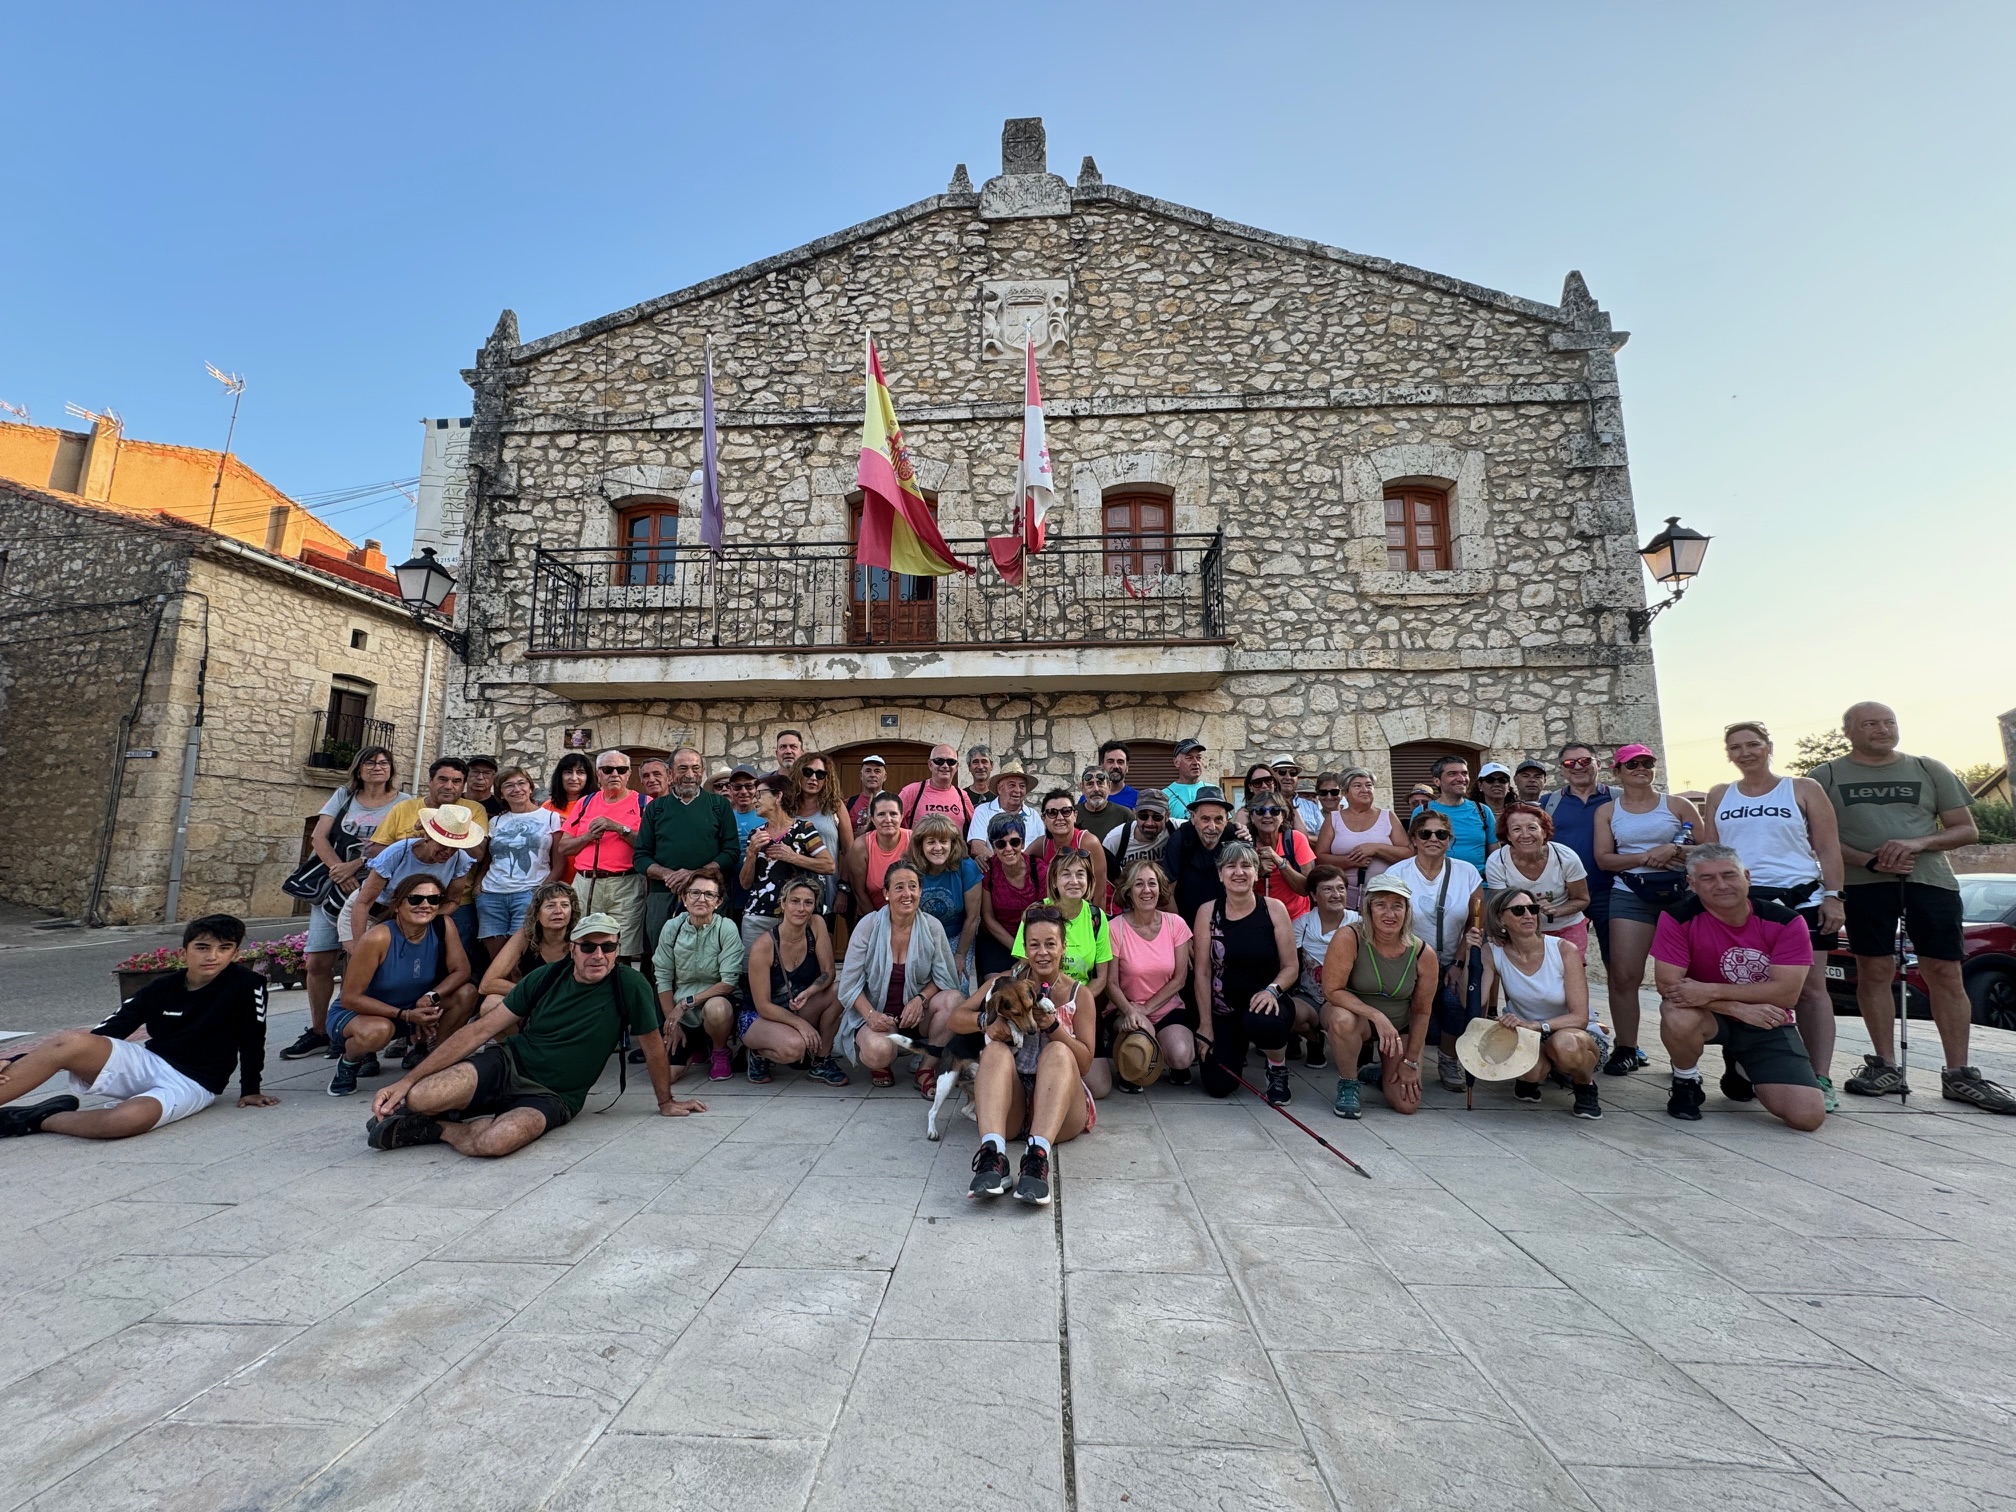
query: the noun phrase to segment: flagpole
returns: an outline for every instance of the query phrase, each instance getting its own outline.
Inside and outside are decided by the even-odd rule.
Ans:
[[[704,386],[702,512],[703,536],[708,532],[709,522],[707,496],[710,485],[716,492],[715,505],[718,514],[718,461],[708,454],[715,449],[713,399],[712,336],[709,332],[705,337],[704,358]],[[711,641],[714,648],[720,648],[720,610],[718,573],[721,545],[718,524],[715,528],[716,539],[710,543],[707,567],[707,587],[711,610]],[[709,462],[716,464],[713,476],[709,475]]]

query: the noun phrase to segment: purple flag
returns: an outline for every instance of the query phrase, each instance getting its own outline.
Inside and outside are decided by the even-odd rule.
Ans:
[[[718,555],[723,545],[723,515],[720,488],[715,408],[712,372],[711,336],[707,343],[703,387],[703,453],[700,537],[703,544]]]

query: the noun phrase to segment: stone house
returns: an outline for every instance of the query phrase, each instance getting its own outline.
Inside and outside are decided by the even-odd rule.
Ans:
[[[18,784],[18,797],[0,812],[0,898],[109,924],[163,919],[183,828],[176,918],[220,910],[261,917],[295,912],[280,884],[302,856],[306,828],[362,742],[391,746],[402,783],[439,747],[444,696],[454,662],[433,627],[418,624],[398,600],[381,553],[356,547],[320,568],[324,550],[294,560],[161,514],[149,518],[0,480],[0,762]]]
[[[1041,121],[1007,123],[1001,172],[975,192],[962,164],[944,193],[681,291],[527,342],[508,310],[476,357],[460,613],[473,641],[469,675],[450,692],[450,743],[549,766],[567,737],[642,751],[691,740],[712,760],[763,755],[786,726],[847,761],[872,748],[906,768],[933,742],[986,742],[1065,782],[1108,736],[1132,743],[1137,776],[1162,776],[1174,740],[1200,735],[1218,775],[1287,750],[1314,768],[1355,762],[1404,787],[1441,750],[1515,758],[1575,738],[1659,742],[1652,652],[1628,636],[1628,611],[1644,604],[1614,357],[1624,339],[1573,272],[1554,305],[1383,260],[1248,227],[1108,184],[1088,157],[1074,184],[1048,171]],[[865,333],[875,337],[922,486],[973,577],[894,579],[852,566]],[[982,538],[1007,529],[1015,491],[1024,331],[1036,339],[1060,498],[1025,589],[1007,587],[988,564]],[[697,545],[701,374],[712,343],[727,540],[718,560]]]

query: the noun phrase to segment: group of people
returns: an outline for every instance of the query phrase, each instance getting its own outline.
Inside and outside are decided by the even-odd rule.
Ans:
[[[834,759],[784,731],[768,772],[743,764],[707,777],[697,749],[634,764],[622,750],[564,756],[540,794],[528,772],[480,758],[436,761],[424,797],[399,793],[389,752],[368,747],[319,817],[312,845],[327,875],[310,927],[310,1025],[281,1057],[332,1056],[331,1095],[349,1095],[397,1055],[401,1075],[374,1093],[367,1139],[380,1150],[441,1141],[471,1155],[504,1156],[577,1116],[612,1055],[645,1067],[661,1114],[705,1112],[675,1089],[688,1073],[769,1083],[782,1065],[842,1087],[852,1066],[886,1088],[906,1055],[915,1089],[932,1098],[939,1075],[970,1074],[980,1135],[971,1192],[1048,1202],[1054,1148],[1095,1127],[1099,1101],[1165,1080],[1223,1098],[1244,1086],[1279,1107],[1294,1100],[1290,1061],[1336,1070],[1333,1112],[1355,1120],[1372,1089],[1395,1114],[1419,1109],[1431,1036],[1439,1084],[1462,1092],[1480,1016],[1529,1047],[1512,1093],[1534,1103],[1558,1083],[1578,1118],[1602,1117],[1597,1078],[1642,1070],[1640,992],[1650,963],[1675,1119],[1702,1117],[1704,1050],[1723,1050],[1722,1093],[1808,1131],[1838,1105],[1823,957],[1845,925],[1873,1050],[1844,1090],[1864,1096],[1901,1090],[1889,996],[1902,923],[1921,966],[1945,1055],[1944,1097],[1993,1112],[2016,1112],[2016,1100],[1970,1066],[1957,885],[1944,853],[1975,838],[1964,791],[1942,763],[1901,753],[1892,711],[1859,703],[1843,719],[1851,751],[1802,778],[1777,774],[1768,730],[1747,720],[1724,731],[1735,778],[1696,803],[1661,789],[1649,747],[1562,746],[1556,787],[1537,758],[1480,768],[1446,755],[1400,808],[1380,808],[1370,771],[1323,770],[1305,793],[1300,762],[1286,756],[1245,769],[1239,802],[1204,777],[1201,742],[1176,747],[1177,782],[1137,789],[1123,742],[1107,742],[1076,784],[1036,792],[1022,765],[984,750],[932,749],[927,777],[892,791],[879,756],[863,760],[860,798],[843,804]],[[188,926],[185,971],[149,987],[96,1029],[50,1036],[0,1067],[0,1103],[67,1071],[76,1091],[120,1099],[110,1110],[82,1111],[75,1095],[0,1110],[0,1134],[47,1130],[103,1138],[139,1133],[207,1106],[238,1066],[243,1105],[263,1106],[264,981],[233,961],[244,926],[217,915]],[[1592,947],[1605,963],[1609,1013],[1596,1011],[1586,968]],[[1008,1144],[1026,1143],[1011,1180]]]

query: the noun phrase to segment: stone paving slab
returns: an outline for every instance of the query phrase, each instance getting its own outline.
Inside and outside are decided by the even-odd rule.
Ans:
[[[592,1512],[993,1506],[1084,1509],[1659,1508],[2016,1508],[2016,1124],[1944,1104],[1922,1059],[1908,1106],[1854,1099],[1816,1135],[1798,1136],[1712,1090],[1702,1123],[1666,1119],[1663,1068],[1603,1083],[1606,1118],[1578,1124],[1556,1091],[1538,1109],[1481,1087],[1472,1108],[1432,1087],[1420,1116],[1330,1117],[1331,1072],[1297,1068],[1295,1112],[1372,1172],[1368,1182],[1251,1098],[1215,1104],[1191,1087],[1105,1101],[1095,1133],[1059,1154],[1054,1208],[967,1202],[974,1126],[955,1116],[941,1145],[923,1138],[924,1106],[907,1087],[827,1089],[785,1072],[770,1086],[704,1085],[705,1116],[652,1117],[645,1085],[505,1162],[479,1164],[439,1148],[376,1154],[361,1142],[368,1100],[326,1098],[327,1062],[273,1065],[274,1110],[216,1109],[137,1141],[96,1146],[47,1136],[1,1145],[0,1510],[458,1507]],[[1999,1076],[2016,1067],[2016,1035],[1982,1034],[1976,1060]],[[1858,1025],[1842,1019],[1838,1081],[1863,1046]],[[282,998],[273,1043],[299,1028],[299,1000]]]

